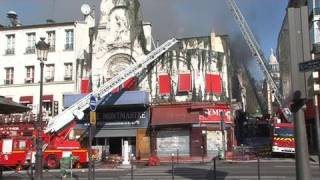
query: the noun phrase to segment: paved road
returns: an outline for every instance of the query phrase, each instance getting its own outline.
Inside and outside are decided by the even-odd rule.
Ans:
[[[257,172],[257,163],[253,162],[241,162],[235,163],[217,162],[217,168],[216,173],[217,180],[253,180],[258,179]],[[261,180],[295,180],[295,166],[294,162],[261,162]],[[199,180],[213,180],[214,176],[212,168],[212,164],[176,164],[174,170],[174,180],[181,180],[194,179]],[[154,167],[136,167],[134,170],[134,180],[172,180],[172,168],[170,164],[165,165]],[[131,176],[130,169],[97,169],[96,174],[96,180],[130,180]],[[58,169],[50,172],[44,173],[44,179],[48,180],[51,179],[61,179]],[[78,170],[72,174],[74,174],[75,179],[83,180],[88,179],[86,170]],[[314,180],[320,179],[320,170],[317,164],[311,164],[311,169]],[[4,175],[4,179],[12,180],[29,179],[25,177],[19,176],[5,172]],[[71,179],[70,177],[62,179]]]

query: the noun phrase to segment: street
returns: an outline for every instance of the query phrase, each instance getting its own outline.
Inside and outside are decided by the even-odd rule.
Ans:
[[[239,180],[258,179],[257,163],[253,161],[248,162],[217,162],[216,167],[216,173],[217,180]],[[261,161],[260,168],[260,179],[267,180],[292,180],[296,179],[295,174],[295,165],[294,161],[289,161],[285,162],[281,161]],[[198,180],[203,179],[214,180],[213,167],[213,163],[207,163],[203,164],[197,163],[192,164],[175,164],[174,173],[174,179],[178,180],[191,179],[196,179]],[[165,165],[149,167],[145,166],[135,166],[133,173],[133,179],[138,180],[167,180],[172,179],[172,164],[167,164]],[[130,168],[122,169],[101,169],[97,167],[95,179],[100,180],[131,180],[131,175]],[[44,173],[44,179],[72,179],[69,177],[61,178],[59,169]],[[73,173],[73,179],[87,179],[87,172],[85,168],[81,170],[75,170]],[[318,164],[312,163],[310,166],[312,174],[314,180],[320,179],[320,173]],[[3,179],[28,179],[27,177],[15,174],[5,171]]]

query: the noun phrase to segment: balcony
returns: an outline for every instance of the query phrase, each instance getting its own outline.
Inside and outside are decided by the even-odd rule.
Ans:
[[[35,54],[35,47],[27,47],[26,50],[26,54]]]
[[[73,44],[65,44],[65,50],[73,50]]]
[[[27,84],[35,82],[34,81],[34,79],[30,77],[26,77],[28,78],[25,78],[25,83]]]
[[[46,82],[53,82],[54,79],[53,76],[46,76],[45,78]]]
[[[9,49],[6,49],[5,52],[6,55],[11,55],[15,54],[15,49],[13,48]]]
[[[64,76],[64,80],[72,80],[72,75],[70,74],[65,74]]]

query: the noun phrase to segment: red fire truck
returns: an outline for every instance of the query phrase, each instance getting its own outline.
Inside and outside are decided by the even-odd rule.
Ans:
[[[35,141],[37,136],[37,132],[34,127],[33,123],[17,123],[13,124],[5,124],[0,127],[0,167],[15,168],[18,170],[30,164],[35,162],[35,151],[36,153]],[[71,130],[75,125],[75,121],[54,136],[43,133],[42,135],[44,144],[48,144],[43,153],[44,166],[51,169],[59,167],[59,163],[61,158],[66,157],[70,157],[70,154],[77,159],[74,163],[75,167],[80,167],[88,162],[88,151],[85,149],[81,149],[79,141],[69,139],[68,136]]]
[[[273,124],[272,133],[272,153],[275,154],[294,154],[295,152],[295,147],[294,132],[293,123],[275,123]]]

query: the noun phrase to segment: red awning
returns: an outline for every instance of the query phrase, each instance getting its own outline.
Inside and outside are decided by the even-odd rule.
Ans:
[[[23,104],[33,104],[33,96],[22,96],[21,95],[20,100],[19,102]]]
[[[222,85],[221,78],[219,74],[206,74],[206,78],[205,76],[206,82],[206,92],[211,94],[212,93],[219,95],[222,93]]]
[[[42,101],[45,102],[53,102],[53,95],[45,95],[42,97]]]
[[[190,92],[191,90],[191,74],[179,74],[179,80],[178,91],[181,92]]]
[[[173,105],[167,105],[165,106],[156,106],[151,108],[151,125],[161,125],[180,124],[189,124],[198,123],[198,113],[193,112],[189,112],[190,106]]]
[[[170,94],[171,90],[171,77],[168,75],[159,75],[159,92],[161,95]]]

